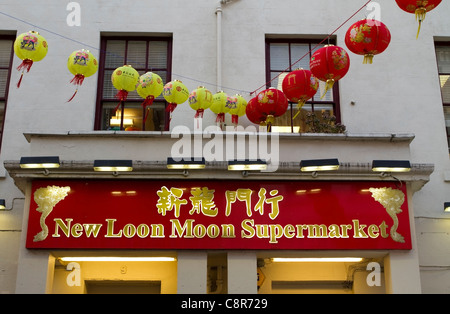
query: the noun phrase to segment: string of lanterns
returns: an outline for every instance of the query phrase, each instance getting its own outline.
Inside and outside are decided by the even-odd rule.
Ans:
[[[180,80],[174,80],[163,85],[163,81],[160,76],[150,71],[141,75],[130,65],[121,66],[114,70],[111,77],[112,84],[118,91],[115,97],[120,101],[115,110],[121,107],[122,111],[129,92],[136,90],[139,96],[144,99],[142,104],[143,112],[143,131],[149,108],[155,99],[162,94],[167,103],[166,110],[170,115],[170,120],[176,107],[188,100],[189,105],[195,112],[194,119],[202,119],[204,111],[209,109],[217,115],[216,123],[223,128],[226,114],[230,114],[232,118],[232,124],[237,126],[239,117],[246,115],[249,121],[255,124],[266,125],[269,131],[275,118],[284,115],[289,106],[289,101],[297,103],[297,116],[305,103],[317,93],[320,81],[325,82],[325,89],[321,100],[335,83],[346,75],[350,66],[350,57],[343,47],[332,45],[325,45],[313,54],[310,61],[310,70],[298,69],[289,72],[283,79],[281,89],[269,88],[259,93],[248,102],[239,94],[230,97],[222,91],[213,94],[202,85],[190,92]],[[386,25],[379,21],[371,19],[363,19],[350,26],[345,35],[345,45],[352,53],[364,56],[363,64],[372,64],[374,56],[385,51],[389,45],[391,40],[390,32]],[[16,87],[20,87],[25,71],[29,72],[34,62],[38,62],[45,58],[48,50],[47,41],[38,32],[31,31],[18,35],[14,43],[14,52],[23,61],[16,69],[22,72]],[[94,75],[98,69],[98,62],[91,52],[85,49],[75,50],[69,57],[67,64],[68,69],[74,76],[70,82],[76,86],[76,90],[68,102],[73,100],[85,78]],[[409,13],[414,13],[419,23],[418,35],[426,13],[437,7],[443,0],[396,0],[397,5],[403,10]],[[120,126],[123,130],[123,114]]]

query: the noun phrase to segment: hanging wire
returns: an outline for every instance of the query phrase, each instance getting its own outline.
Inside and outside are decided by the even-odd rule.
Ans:
[[[323,44],[325,41],[329,40],[332,35],[333,35],[357,14],[367,6],[372,0],[369,0],[360,8],[353,14],[340,25],[331,33],[320,42],[317,44],[306,53],[299,59],[293,63],[283,71],[274,77],[269,81],[262,85],[258,88],[250,93],[250,95],[252,95],[273,82],[276,79],[284,72],[286,72],[307,56],[319,46]]]
[[[102,51],[100,48],[92,46],[82,42],[55,32],[24,20],[1,11],[0,10],[0,14],[15,20],[41,30],[62,38],[79,44],[85,47],[95,50],[99,51],[99,53],[106,53],[112,56],[124,57],[107,51]],[[222,86],[218,86],[217,84],[199,80],[191,77],[185,76],[171,72],[174,76],[193,81],[203,85],[207,85],[214,86],[218,88],[236,91],[241,94],[248,94],[251,96],[266,86],[270,84],[281,75],[282,72],[263,85],[256,89],[252,91],[248,91],[229,87]],[[314,46],[311,50],[306,53],[299,59],[293,63],[287,68],[283,72],[287,71],[317,48],[331,37],[351,19],[368,5],[372,0],[369,0],[360,8],[353,14],[341,24],[331,33],[320,42]],[[140,64],[140,62],[134,62],[134,64]]]

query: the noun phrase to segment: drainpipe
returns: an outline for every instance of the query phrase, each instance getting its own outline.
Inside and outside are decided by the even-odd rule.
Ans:
[[[216,40],[217,38],[217,56],[216,60],[217,64],[216,63],[217,69],[217,76],[216,81],[217,87],[217,91],[222,90],[222,5],[228,4],[229,3],[233,1],[234,0],[220,0],[217,7],[215,12],[217,17],[217,25],[216,29],[217,33]]]
[[[223,0],[219,1],[219,2],[215,12],[216,13],[217,21],[217,25],[216,29],[217,33],[216,35],[217,45],[216,49],[217,49],[216,63],[217,71],[216,76],[217,74],[216,81],[217,89],[215,92],[222,89],[221,87],[222,85],[222,6]]]

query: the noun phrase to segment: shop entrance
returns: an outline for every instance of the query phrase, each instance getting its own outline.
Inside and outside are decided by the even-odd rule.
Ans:
[[[161,281],[123,281],[117,280],[97,281],[94,280],[90,281],[85,281],[86,293],[89,294],[161,294]]]
[[[384,273],[382,260],[378,259],[371,259],[363,258],[359,261],[346,261],[338,259],[329,261],[325,261],[320,258],[312,258],[308,259],[298,258],[287,258],[281,261],[274,258],[260,258],[258,261],[258,293],[267,294],[386,294],[385,286]]]
[[[60,258],[56,258],[55,266],[53,276],[52,293],[57,294],[169,294],[177,292],[177,263],[176,259],[169,260],[163,260],[147,258],[143,262],[141,258],[119,258],[108,260],[102,260],[102,257],[93,257],[92,260],[77,260],[66,262]]]

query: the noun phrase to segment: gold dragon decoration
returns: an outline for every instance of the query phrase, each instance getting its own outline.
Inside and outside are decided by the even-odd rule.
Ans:
[[[70,187],[47,186],[42,188],[37,189],[34,194],[34,199],[38,206],[35,210],[41,213],[40,221],[40,225],[42,230],[34,236],[33,242],[43,241],[47,238],[48,234],[48,228],[46,224],[45,225],[45,220],[52,211],[55,206],[67,196],[70,190]]]
[[[372,193],[372,197],[384,207],[389,215],[393,220],[394,223],[390,230],[390,234],[392,239],[397,242],[403,243],[405,242],[404,238],[401,234],[397,232],[399,221],[397,215],[402,212],[401,207],[405,200],[405,195],[401,190],[389,188],[371,188],[368,190]]]

